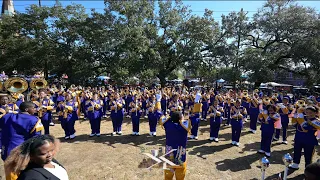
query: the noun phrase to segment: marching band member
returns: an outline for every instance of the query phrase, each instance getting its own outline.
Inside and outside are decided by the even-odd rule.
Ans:
[[[157,123],[162,114],[161,109],[161,94],[157,94],[154,96],[152,96],[152,98],[149,102],[149,111],[148,115],[150,131],[150,135],[152,136],[156,136],[156,129]]]
[[[0,118],[6,114],[8,113],[12,113],[17,114],[19,111],[19,109],[16,104],[12,103],[9,102],[9,99],[8,94],[1,94],[0,99],[1,106],[0,107]]]
[[[162,112],[165,116],[167,113],[167,109],[168,97],[166,93],[162,92],[161,106]]]
[[[208,99],[209,100],[206,94],[203,94],[202,96],[202,100],[201,104],[202,102],[201,120],[203,121],[207,121],[207,115],[209,107],[209,103]]]
[[[234,105],[233,100],[234,99],[232,99],[228,96],[226,99],[225,105],[224,116],[226,119],[226,123],[223,125],[228,126],[230,125],[231,116],[230,111],[231,111],[231,107]]]
[[[62,117],[58,117],[61,121],[61,125],[63,129],[65,132],[65,139],[73,139],[76,137],[75,132],[76,132],[74,126],[77,119],[76,112],[78,107],[78,103],[77,102],[73,100],[72,95],[69,93],[65,93],[65,102],[61,102],[57,108],[57,112],[63,112],[58,115]]]
[[[266,96],[262,98],[262,103],[259,108],[261,110],[259,111],[266,110],[267,110],[267,106],[271,104],[271,101],[269,97]]]
[[[163,179],[168,180],[172,180],[175,174],[176,179],[179,180],[184,180],[186,173],[186,168],[187,164],[186,159],[186,144],[187,142],[188,132],[190,132],[191,125],[189,120],[184,120],[183,114],[178,111],[174,111],[176,112],[172,112],[170,117],[167,117],[163,116],[160,118],[160,122],[163,127],[164,127],[166,135],[166,153],[169,153],[171,150],[176,149],[176,150],[169,154],[169,160],[176,164],[178,166],[169,166],[170,170],[164,170],[165,178]]]
[[[90,97],[88,92],[85,91],[85,92],[81,94],[81,101],[80,99],[81,103],[80,102],[81,109],[80,107],[82,114],[83,112],[84,118],[85,120],[87,117],[87,112],[86,105],[89,100],[90,102]]]
[[[103,117],[106,118],[107,116],[107,111],[111,109],[109,109],[110,99],[110,94],[107,90],[106,88],[103,93],[104,96],[103,101],[104,104],[103,109]]]
[[[146,91],[145,91],[142,96],[142,110],[144,114],[144,118],[148,118],[148,110],[147,106],[149,99],[148,101],[149,97],[146,93]]]
[[[247,113],[246,109],[242,106],[240,106],[241,104],[241,99],[237,99],[235,103],[235,106],[232,106],[231,109],[230,114],[231,112],[231,118],[232,136],[232,145],[240,146],[239,145],[241,144],[239,143],[242,127],[243,127],[243,123],[244,115],[248,114]]]
[[[91,130],[91,132],[90,137],[91,137],[95,136],[100,137],[100,131],[101,119],[103,115],[103,102],[102,100],[97,97],[99,97],[98,93],[94,93],[91,101],[87,101],[86,105],[87,115],[90,122]]]
[[[259,107],[260,103],[258,99],[258,94],[254,93],[252,98],[250,102],[250,108],[249,112],[250,120],[250,132],[254,133],[255,135],[257,127],[257,123],[259,112],[260,114]]]
[[[131,112],[132,126],[132,135],[134,136],[138,136],[140,135],[139,130],[140,121],[141,113],[141,109],[142,103],[141,105],[140,99],[137,94],[134,94],[133,96],[133,100],[135,100],[130,103]]]
[[[111,117],[113,125],[113,131],[112,135],[119,134],[117,135],[122,135],[122,126],[124,115],[124,110],[123,108],[125,104],[125,101],[120,97],[119,93],[115,93],[114,98],[110,103],[111,103]]]
[[[1,157],[4,161],[10,153],[10,151],[25,141],[25,140],[37,135],[40,135],[43,128],[42,123],[41,125],[41,120],[33,115],[35,112],[35,105],[31,102],[23,102],[20,106],[20,113],[17,114],[9,113],[2,117],[0,124],[0,137],[2,148],[2,155]]]
[[[41,125],[41,120],[33,115],[35,111],[35,105],[31,102],[22,102],[20,105],[20,113],[18,114],[9,113],[2,117],[0,121],[0,141],[1,149],[0,147],[1,157],[4,162],[9,155],[12,150],[21,144],[26,140],[35,136],[40,135],[43,128],[42,123]],[[18,178],[18,175],[14,173],[5,171],[6,179],[14,180]]]
[[[210,136],[209,140],[212,141],[218,142],[218,136],[221,124],[222,123],[223,107],[219,106],[219,101],[215,100],[213,103],[213,105],[209,107],[210,119]]]
[[[259,115],[259,119],[261,120],[261,139],[260,150],[257,152],[260,153],[264,154],[268,157],[272,156],[271,155],[271,147],[272,139],[275,129],[280,129],[281,127],[281,118],[279,114],[275,112],[277,111],[277,109],[275,105],[268,105],[267,108],[267,110],[263,110]]]
[[[57,104],[59,104],[59,102],[64,102],[65,100],[64,91],[66,91],[62,88],[58,91],[57,100]]]
[[[275,105],[279,102],[278,95],[279,97],[278,93],[274,93],[272,96],[270,102],[271,100],[271,104]]]
[[[198,132],[200,120],[200,115],[202,111],[202,103],[200,103],[201,95],[199,92],[195,95],[194,104],[190,106],[190,111],[189,109],[190,113],[191,111],[189,119],[191,120],[191,126],[192,126],[191,130],[191,134],[190,138],[193,139],[198,139]]]
[[[293,118],[292,117],[292,122],[295,128],[296,128],[296,132],[294,140],[294,151],[293,164],[289,165],[290,168],[295,169],[299,169],[299,167],[301,156],[301,152],[304,148],[305,166],[308,166],[312,161],[312,157],[314,153],[315,147],[318,145],[317,136],[319,139],[320,135],[320,120],[316,117],[319,112],[319,108],[315,106],[309,106],[305,108],[305,112],[306,116],[304,116],[302,112],[303,108],[304,107],[298,108],[297,112]]]
[[[293,108],[289,103],[289,98],[287,97],[283,97],[282,99],[282,103],[281,103],[277,105],[278,111],[281,117],[281,122],[283,133],[282,137],[283,139],[282,143],[285,144],[287,144],[287,130],[289,122],[289,116],[293,110]],[[272,138],[276,141],[279,140],[280,134],[280,129],[276,129],[276,134],[274,138]]]
[[[130,118],[130,103],[134,101],[133,100],[132,92],[126,92],[125,99],[124,97],[125,102],[125,106],[127,115],[127,118]]]
[[[172,100],[169,104],[170,114],[177,111],[182,111],[182,107],[183,105],[181,101],[180,102],[178,94],[173,94],[172,99]]]
[[[38,99],[35,101],[33,101],[37,110],[38,111],[34,114],[37,116],[41,119],[41,123],[43,124],[45,132],[45,134],[50,134],[49,131],[50,123],[52,119],[51,111],[54,109],[53,104],[54,106],[54,102],[47,96],[46,91],[45,89],[40,89],[38,95],[39,93]]]
[[[246,89],[243,93],[241,103],[241,107],[242,105],[245,109],[246,107],[247,113],[250,113],[250,108],[249,110],[250,104],[250,100],[251,100],[248,95],[248,91]],[[247,122],[247,115],[244,115],[245,122]]]
[[[148,117],[150,133],[151,136],[156,136],[156,130],[157,120],[155,116],[155,108],[156,100],[154,95],[152,95],[149,99],[147,104],[148,112]]]
[[[17,106],[18,108],[23,101],[24,103],[24,95],[20,93],[12,93],[11,98],[12,96],[12,98],[15,102],[15,103]]]

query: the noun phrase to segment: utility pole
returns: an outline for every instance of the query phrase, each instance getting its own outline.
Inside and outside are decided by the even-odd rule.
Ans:
[[[41,6],[41,0],[38,0],[38,4],[40,8]]]

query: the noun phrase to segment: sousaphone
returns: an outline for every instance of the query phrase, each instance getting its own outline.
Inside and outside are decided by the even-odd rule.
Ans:
[[[27,90],[28,88],[28,83],[25,79],[18,77],[12,77],[14,78],[10,78],[6,81],[5,81],[4,85],[3,85],[6,90],[12,93],[21,93]]]
[[[47,86],[47,81],[45,79],[37,78],[35,79],[33,79],[30,83],[30,88],[33,90],[38,90],[44,88],[48,87]]]

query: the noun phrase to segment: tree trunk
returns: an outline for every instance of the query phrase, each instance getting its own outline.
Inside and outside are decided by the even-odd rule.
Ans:
[[[45,59],[44,72],[44,79],[48,80],[48,59]]]
[[[160,71],[162,72],[158,72],[160,73],[156,76],[159,78],[160,82],[162,88],[165,87],[166,83],[166,78],[165,80],[166,76],[164,71]]]

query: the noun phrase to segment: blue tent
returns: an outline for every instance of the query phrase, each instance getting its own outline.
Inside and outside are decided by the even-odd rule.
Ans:
[[[224,79],[220,79],[216,81],[219,83],[224,83],[226,81]]]

